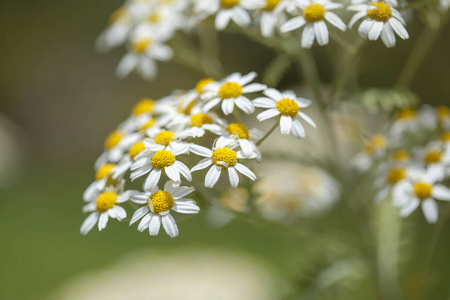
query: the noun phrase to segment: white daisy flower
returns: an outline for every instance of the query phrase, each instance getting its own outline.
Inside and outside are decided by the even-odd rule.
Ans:
[[[371,138],[364,142],[363,147],[363,151],[359,153],[354,156],[351,163],[358,171],[363,172],[369,169],[373,164],[374,160],[378,159],[386,154],[387,140],[385,136],[381,134],[375,134]]]
[[[157,68],[155,60],[164,61],[170,60],[173,56],[173,50],[168,46],[163,44],[166,38],[150,33],[144,33],[142,34],[138,34],[133,37],[129,45],[129,51],[121,60],[116,70],[116,75],[120,78],[127,77],[136,68],[138,72],[144,79],[151,80],[157,75]]]
[[[172,238],[176,237],[178,234],[178,228],[174,219],[170,214],[170,210],[180,213],[187,214],[197,214],[200,210],[193,199],[184,198],[185,196],[194,191],[195,188],[176,185],[173,181],[167,181],[164,187],[164,190],[161,190],[156,186],[147,192],[141,193],[136,193],[132,195],[131,200],[136,203],[141,204],[146,204],[146,206],[142,207],[135,211],[130,222],[131,225],[143,217],[137,229],[141,232],[148,228],[150,236],[156,236],[159,232],[161,224],[168,235]]]
[[[153,189],[158,183],[161,177],[163,171],[172,180],[176,182],[181,182],[180,173],[188,181],[192,181],[191,172],[185,164],[176,159],[178,155],[189,153],[189,145],[177,145],[169,150],[167,149],[160,150],[138,160],[132,164],[130,168],[132,172],[130,176],[132,181],[150,172],[144,184],[144,188],[147,190]]]
[[[263,134],[259,129],[253,128],[249,130],[244,124],[232,122],[223,130],[221,134],[223,138],[227,140],[231,143],[235,142],[241,148],[242,152],[246,158],[257,158],[257,162],[261,160],[261,155],[260,151],[256,145],[254,141],[262,138]]]
[[[201,96],[205,91],[205,87],[209,84],[213,82],[217,82],[214,79],[210,78],[204,78],[197,82],[197,83],[194,89],[188,91],[183,95],[180,97],[180,101],[181,109],[184,110],[189,107],[193,108],[193,103],[195,104],[196,101],[198,101],[202,100]]]
[[[255,0],[204,0],[202,1],[195,1],[194,12],[202,18],[204,18],[210,15],[216,14],[215,21],[215,27],[217,30],[221,30],[225,29],[232,19],[238,26],[243,27],[250,25],[251,20],[250,16],[246,10],[252,10],[262,8],[265,6],[259,1]]]
[[[100,35],[95,42],[95,46],[97,50],[101,52],[105,52],[113,48],[121,45],[125,42],[127,38],[129,33],[133,27],[134,23],[134,19],[127,6],[123,6],[112,13],[109,19],[109,25]]]
[[[395,187],[393,193],[394,201],[394,205],[401,208],[400,215],[403,217],[407,217],[421,205],[425,217],[429,223],[436,223],[438,219],[438,208],[436,200],[450,201],[450,189],[441,184],[437,183],[442,177],[440,170],[432,167],[429,167],[426,171],[422,170],[417,170],[414,172],[410,172],[410,176],[409,180],[402,181]]]
[[[189,128],[187,128],[180,133],[184,136],[191,136],[195,138],[204,136],[207,131],[211,132],[214,134],[218,135],[222,134],[224,121],[215,114],[210,112],[208,113],[198,113],[191,115],[188,119],[184,120],[184,124],[179,124]]]
[[[96,166],[104,164],[107,162],[118,163],[123,157],[125,152],[135,143],[142,137],[141,134],[135,132],[129,133],[123,127],[119,126],[119,128],[110,133],[104,143],[105,151],[96,161]]]
[[[301,46],[305,48],[311,48],[316,38],[318,44],[322,46],[329,43],[329,32],[325,20],[335,27],[342,31],[346,31],[346,25],[336,14],[330,11],[337,8],[341,8],[342,4],[332,2],[325,0],[298,0],[297,3],[303,11],[303,15],[289,20],[280,27],[280,32],[286,32],[294,30],[306,25],[302,33]]]
[[[406,23],[399,12],[386,2],[378,1],[367,4],[358,4],[352,5],[347,9],[358,12],[350,19],[349,28],[351,28],[358,21],[363,18],[365,18],[359,27],[358,31],[361,36],[375,42],[381,35],[381,39],[386,46],[387,47],[394,47],[396,43],[396,40],[394,32],[402,39],[408,39],[409,35],[405,28]]]
[[[264,90],[267,86],[263,84],[257,83],[248,84],[258,75],[254,72],[248,74],[243,76],[239,73],[234,73],[229,76],[220,82],[213,82],[204,87],[205,91],[202,98],[209,101],[203,105],[203,112],[207,112],[220,103],[223,113],[226,115],[233,113],[235,105],[247,114],[253,113],[255,110],[253,103],[245,96],[245,94],[257,92]]]
[[[416,109],[410,108],[405,108],[399,110],[396,114],[395,119],[390,129],[390,134],[393,139],[399,138],[406,131],[411,132],[415,132],[420,124],[418,114]]]
[[[145,150],[145,145],[143,141],[139,141],[132,146],[131,146],[129,150],[128,155],[125,155],[123,159],[118,163],[113,172],[112,179],[116,180],[124,175],[130,168],[133,163],[134,159],[139,157],[141,153]]]
[[[105,192],[99,193],[95,200],[91,202],[83,207],[83,212],[92,212],[85,220],[81,225],[80,232],[82,235],[86,235],[94,226],[98,221],[98,227],[99,231],[103,230],[106,227],[109,217],[114,218],[120,221],[126,217],[126,213],[125,209],[118,205],[128,200],[131,194],[127,192],[120,194],[113,188],[105,190]]]
[[[228,170],[229,180],[232,187],[235,188],[239,185],[239,177],[238,172],[249,178],[253,181],[256,180],[256,175],[248,168],[242,164],[238,163],[238,158],[245,158],[242,152],[233,150],[233,146],[229,145],[229,141],[227,139],[219,138],[214,145],[213,150],[197,145],[192,145],[190,149],[195,154],[205,157],[195,166],[191,170],[191,172],[204,169],[212,165],[205,177],[205,187],[212,188],[216,184],[223,170]]]
[[[437,142],[438,143],[431,143],[427,148],[422,151],[421,155],[423,159],[423,164],[427,167],[431,167],[435,169],[439,169],[439,173],[445,175],[449,174],[450,160],[450,149],[445,149],[441,147],[441,143]]]
[[[285,22],[286,17],[284,11],[287,9],[289,2],[288,0],[260,0],[265,5],[261,10],[260,15],[260,19],[259,19],[261,34],[266,37],[274,36],[273,35],[276,27],[281,24]]]
[[[308,99],[296,96],[296,94],[292,91],[286,91],[282,93],[274,89],[271,88],[264,90],[263,94],[268,97],[260,97],[253,100],[254,106],[268,109],[261,113],[256,117],[260,122],[270,118],[280,116],[280,128],[281,134],[286,135],[291,133],[298,138],[305,138],[305,131],[299,119],[300,118],[304,120],[316,129],[316,125],[312,119],[304,113],[300,111],[300,108],[308,107],[312,102]]]
[[[189,133],[185,132],[176,132],[168,130],[159,130],[161,131],[156,131],[148,138],[144,139],[144,142],[146,151],[154,152],[159,151],[165,149],[170,149],[179,146],[183,144],[182,140],[189,136]]]
[[[112,186],[116,185],[118,181],[112,178],[116,167],[116,164],[105,164],[99,167],[98,166],[95,176],[95,181],[90,184],[83,194],[83,201],[87,202],[91,201],[94,196],[100,191],[104,190],[108,186]]]
[[[378,186],[378,191],[375,197],[375,201],[378,202],[382,200],[387,198],[391,194],[394,187],[399,183],[407,178],[407,168],[404,166],[394,166],[389,168],[384,172],[384,176],[379,180],[376,181],[376,185]]]

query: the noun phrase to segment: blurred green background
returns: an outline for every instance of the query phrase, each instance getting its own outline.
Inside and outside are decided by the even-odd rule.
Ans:
[[[326,247],[326,239],[319,231],[316,238],[303,239],[286,232],[284,228],[236,221],[224,229],[211,229],[197,218],[188,219],[180,225],[181,236],[173,240],[162,234],[155,239],[117,222],[110,222],[107,229],[100,234],[95,230],[86,237],[79,236],[79,227],[84,218],[81,212],[83,192],[93,178],[93,163],[102,150],[104,136],[122,120],[127,117],[133,104],[142,97],[161,97],[178,88],[191,88],[203,75],[174,63],[160,63],[160,76],[153,82],[145,82],[135,75],[123,80],[115,79],[113,72],[124,51],[118,50],[102,56],[93,49],[95,39],[105,26],[110,13],[122,4],[121,0],[98,1],[38,0],[0,0],[0,31],[2,65],[0,69],[0,103],[2,132],[1,151],[2,170],[0,188],[0,299],[44,299],[54,289],[70,278],[90,270],[106,266],[122,255],[139,248],[178,247],[182,245],[198,244],[247,250],[272,262],[284,276],[294,278],[322,264],[325,258],[315,252],[316,247]],[[407,259],[413,262],[408,269],[402,271],[402,284],[411,292],[409,299],[422,299],[415,289],[424,280],[448,281],[450,238],[449,230],[445,230],[440,240],[436,257],[438,268],[431,279],[416,271],[421,265],[432,227],[418,225],[414,217],[405,224],[411,236]],[[450,28],[448,25],[427,58],[414,82],[413,89],[425,102],[432,104],[449,104],[450,84]],[[405,60],[405,53],[414,43],[422,27],[417,22],[408,27],[412,39],[398,44],[395,49],[387,50],[378,42],[364,49],[360,71],[360,82],[366,86],[388,86],[392,84]],[[233,43],[233,47],[224,47],[223,58],[229,70],[245,72],[254,70],[260,73],[273,55],[270,50],[230,34],[224,34],[221,38],[222,44]],[[318,221],[325,229],[329,223],[338,230],[347,231],[349,236],[357,242],[364,238],[356,229],[356,221],[339,214],[342,209],[338,204],[327,218]],[[377,299],[376,288],[368,281],[363,281],[355,288],[354,299]],[[330,79],[329,61],[320,58],[320,71],[325,82]],[[449,296],[448,286],[436,284],[436,299]],[[288,85],[302,79],[288,73],[282,85]],[[328,50],[324,48],[317,51],[319,58],[325,57]],[[333,299],[341,299],[337,293]]]

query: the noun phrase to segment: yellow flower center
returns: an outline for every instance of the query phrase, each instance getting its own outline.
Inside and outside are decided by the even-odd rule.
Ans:
[[[378,134],[374,136],[373,136],[371,140],[367,141],[364,146],[365,151],[369,153],[371,153],[375,150],[380,150],[385,148],[387,143],[385,136],[381,135],[382,134]]]
[[[446,132],[442,134],[441,137],[441,141],[446,142],[450,142],[450,132]]]
[[[172,142],[174,141],[176,136],[174,132],[170,131],[161,131],[154,139],[154,141],[155,143],[163,146],[167,146]]]
[[[199,94],[203,93],[203,90],[206,85],[210,83],[215,82],[215,80],[210,78],[205,78],[201,80],[196,84],[195,91]]]
[[[152,205],[153,207],[153,213],[158,214],[162,212],[170,210],[174,204],[174,202],[173,198],[170,193],[165,191],[160,190],[152,194],[148,200],[148,202],[147,207],[152,211],[151,207]]]
[[[403,162],[409,160],[410,156],[410,154],[405,150],[399,150],[394,153],[393,152],[392,159],[395,161],[399,162]]]
[[[262,10],[269,11],[273,11],[276,6],[278,5],[281,0],[266,0],[266,7]]]
[[[160,19],[161,19],[159,14],[157,13],[153,13],[149,15],[147,19],[148,21],[149,22],[155,24],[155,23],[159,23]]]
[[[196,101],[192,101],[186,106],[185,107],[184,102],[181,103],[178,108],[178,113],[182,114],[189,115],[193,107],[196,103]]]
[[[323,20],[325,18],[326,10],[324,6],[320,4],[316,3],[312,3],[306,7],[303,13],[305,19],[308,23],[312,23]]]
[[[155,124],[156,120],[152,118],[139,128],[139,131],[143,131],[150,128]]]
[[[449,118],[450,118],[450,108],[443,106],[439,106],[441,107],[437,107],[437,116],[439,120],[439,121],[443,121]]]
[[[396,119],[402,119],[400,120],[410,119],[414,118],[416,115],[416,110],[414,109],[408,108],[406,109],[402,109],[397,112]]]
[[[108,210],[112,208],[116,205],[117,198],[118,198],[116,193],[108,192],[106,192],[99,195],[96,201],[96,210],[100,213],[106,212]]]
[[[433,186],[427,183],[421,182],[417,182],[414,186],[414,193],[418,198],[422,200],[426,199],[430,197],[432,193]]]
[[[293,100],[291,99],[285,98],[280,100],[276,103],[276,107],[281,114],[285,116],[289,116],[293,118],[297,115],[299,111],[299,107],[297,103]]]
[[[113,164],[106,164],[104,165],[98,169],[95,176],[96,180],[100,180],[106,177],[106,176],[110,176],[112,169],[116,166]]]
[[[152,168],[157,169],[163,169],[166,167],[173,165],[176,159],[175,155],[170,152],[171,151],[165,150],[161,150],[154,154],[154,155],[151,160],[151,162]]]
[[[110,17],[108,22],[110,23],[108,24],[112,24],[114,23],[120,19],[125,15],[126,11],[126,9],[122,7],[113,12]]]
[[[383,2],[375,2],[370,4],[373,6],[377,7],[377,9],[371,9],[367,11],[367,13],[368,17],[372,19],[377,21],[386,22],[392,17],[392,13],[391,6]]]
[[[393,185],[406,178],[406,169],[404,168],[394,168],[390,170],[389,171],[387,175],[387,180],[388,184]]]
[[[153,41],[149,38],[141,38],[143,39],[139,39],[132,42],[131,47],[133,51],[140,54],[144,52],[152,42]]]
[[[201,114],[196,114],[191,116],[191,127],[200,127],[205,124],[212,124],[213,122],[212,118],[206,114],[200,113]]]
[[[114,147],[120,142],[123,137],[123,136],[122,132],[116,130],[111,133],[110,134],[107,138],[105,142],[105,147],[106,149],[110,149]]]
[[[232,8],[237,5],[239,4],[240,0],[221,0],[220,3],[223,8],[228,9]]]
[[[143,142],[141,141],[136,143],[130,148],[129,153],[129,155],[132,160],[141,152],[145,149],[145,146]]]
[[[437,163],[441,161],[442,157],[442,153],[441,151],[431,150],[433,151],[428,151],[425,155],[424,160],[426,164],[428,164]]]
[[[225,99],[232,98],[236,98],[242,94],[242,86],[237,83],[233,82],[226,82],[228,83],[224,83],[220,88],[218,94],[220,98]]]
[[[237,155],[235,151],[229,148],[225,147],[225,148],[216,149],[213,153],[212,158],[212,163],[223,168],[235,166],[237,162]]]
[[[152,112],[154,107],[155,101],[151,99],[143,99],[137,103],[134,107],[132,111],[132,114],[135,115],[139,115]]]
[[[244,124],[238,123],[230,123],[228,127],[226,129],[231,135],[235,135],[240,139],[249,139],[249,132],[247,128]]]

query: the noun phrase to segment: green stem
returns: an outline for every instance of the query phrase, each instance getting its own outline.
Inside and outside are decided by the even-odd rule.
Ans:
[[[260,146],[264,141],[264,140],[268,138],[272,133],[279,125],[279,121],[277,121],[269,131],[256,143],[256,146]]]

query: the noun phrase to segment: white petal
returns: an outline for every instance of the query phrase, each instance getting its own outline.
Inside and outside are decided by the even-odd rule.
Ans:
[[[299,16],[289,20],[280,27],[280,32],[286,32],[294,30],[298,28],[299,28],[305,24],[306,24],[306,21],[303,16]]]
[[[141,218],[146,214],[149,212],[147,205],[136,210],[133,215],[129,225],[131,225]]]
[[[292,132],[295,137],[300,138],[305,138],[306,136],[305,131],[302,125],[299,120],[295,119],[294,118],[292,125]]]
[[[250,114],[254,112],[255,110],[255,108],[252,102],[245,97],[244,96],[240,96],[236,99],[235,103],[239,108],[247,114]]]
[[[179,161],[177,161],[173,164],[178,168],[178,170],[183,176],[186,180],[191,181],[192,181],[191,171],[189,169],[185,164]]]
[[[183,187],[178,187],[174,188],[174,189],[171,193],[172,197],[175,199],[177,199],[182,198],[191,193],[195,190],[193,189],[195,188],[191,187],[181,186]]]
[[[439,200],[450,201],[450,189],[447,187],[441,184],[437,184],[433,186],[432,194],[433,198],[435,198]]]
[[[199,170],[204,169],[211,165],[212,163],[211,158],[204,158],[195,166],[191,169],[191,173],[192,172]]]
[[[177,167],[174,165],[169,166],[165,167],[165,172],[168,177],[172,180],[176,182],[180,182],[181,181],[180,174]]]
[[[152,217],[152,214],[150,213],[146,215],[145,215],[141,221],[137,228],[137,230],[141,232],[148,228],[150,221]]]
[[[163,227],[168,235],[172,238],[176,237],[178,234],[179,233],[178,230],[176,223],[172,216],[169,214],[165,214],[167,215],[161,216],[161,218]]]
[[[271,88],[267,88],[263,93],[263,94],[272,99],[276,101],[282,100],[283,96],[278,90]]]
[[[209,149],[205,147],[199,145],[191,144],[190,147],[190,151],[200,156],[207,157],[212,157],[212,151]]]
[[[375,22],[375,21],[367,19],[365,19],[360,25],[358,29],[358,32],[362,37],[367,38],[369,33],[370,29]]]
[[[309,24],[304,28],[304,29],[302,33],[301,46],[304,48],[311,48],[314,42],[315,35],[314,32],[314,26]]]
[[[173,210],[179,213],[188,214],[197,214],[200,210],[200,208],[196,205],[192,203],[186,202],[181,202],[175,201],[174,206],[173,204],[172,210]]]
[[[257,115],[257,119],[260,121],[264,121],[265,120],[276,116],[280,114],[280,113],[277,109],[273,108],[271,109],[267,109],[269,110],[264,111]]]
[[[314,32],[319,45],[323,46],[324,45],[328,44],[329,40],[329,37],[328,30],[324,21],[316,21],[318,22],[314,22]]]
[[[98,220],[99,216],[98,212],[94,211],[96,212],[91,213],[84,221],[81,226],[80,231],[80,232],[82,235],[86,235],[95,225]]]
[[[151,58],[147,57],[142,57],[139,62],[139,63],[137,67],[139,73],[143,78],[147,80],[151,80],[155,78],[157,74],[157,67],[155,62]]]
[[[123,78],[128,76],[136,67],[138,63],[138,58],[135,54],[131,53],[128,53],[123,57],[118,66],[116,70],[116,76],[120,78]]]
[[[286,135],[290,134],[292,127],[292,118],[288,116],[281,116],[280,121],[280,131],[282,135]]]
[[[409,35],[405,28],[398,20],[394,18],[391,18],[390,17],[389,22],[393,29],[397,34],[400,38],[404,39],[408,39],[409,37]]]
[[[248,85],[244,87],[243,86],[242,92],[245,93],[249,93],[258,92],[263,90],[267,88],[267,86],[263,84],[257,83],[253,83]]]
[[[351,18],[351,19],[348,26],[350,27],[348,28],[352,28],[355,23],[362,18],[366,16],[366,11],[362,11],[357,13]]]
[[[234,6],[232,17],[231,17],[238,26],[244,27],[251,23],[250,22],[251,20],[249,15],[246,10],[236,6],[235,8]]]
[[[406,217],[410,215],[414,210],[416,210],[420,203],[420,202],[418,199],[414,198],[415,199],[410,199],[410,201],[401,209],[400,214],[402,217]]]
[[[225,10],[223,11],[219,11],[215,19],[215,28],[218,30],[223,30],[228,24],[231,18],[231,12],[227,11],[229,10]]]
[[[382,22],[376,21],[378,22],[374,22],[374,23],[370,29],[368,33],[368,39],[373,41],[378,39],[379,38],[384,25],[384,23]]]
[[[221,104],[222,110],[225,115],[229,115],[229,114],[233,113],[234,107],[234,99],[224,99]]]
[[[99,231],[102,231],[106,226],[109,219],[109,214],[107,212],[103,212],[102,214],[101,212],[98,223],[98,227]]]
[[[389,23],[385,23],[383,27],[383,29],[381,33],[381,39],[385,45],[386,47],[390,48],[395,46],[396,42],[396,40],[394,32],[392,28]]]
[[[239,183],[239,176],[235,168],[233,167],[229,167],[228,170],[229,179],[230,183],[233,188],[237,188],[237,187]]]
[[[253,181],[257,180],[256,179],[256,176],[249,168],[242,164],[238,163],[233,167],[238,171],[238,172],[249,178]]]
[[[276,106],[276,101],[272,99],[264,97],[260,97],[256,98],[252,101],[255,107],[266,108],[275,108]]]
[[[153,169],[150,173],[145,182],[144,186],[144,190],[148,191],[153,189],[158,183],[160,179],[162,171],[158,169]]]
[[[436,223],[438,219],[438,208],[436,203],[433,199],[429,198],[422,201],[422,209],[425,216],[425,217],[429,223]]]
[[[213,165],[209,170],[206,175],[205,178],[205,187],[211,188],[216,184],[220,177],[221,171],[221,167],[219,167],[215,165]]]
[[[205,104],[203,105],[202,110],[203,112],[207,112],[213,108],[214,107],[221,102],[221,99],[219,98],[215,98],[209,101]]]
[[[316,128],[316,124],[315,123],[309,116],[302,112],[298,112],[298,115],[303,119],[309,124],[313,127]]]
[[[148,224],[149,231],[149,235],[152,236],[157,236],[159,232],[161,224],[161,219],[160,215],[151,215],[151,218]]]
[[[344,31],[346,30],[346,26],[345,24],[335,13],[331,12],[328,11],[325,15],[325,19],[329,22],[334,26],[342,31]]]

